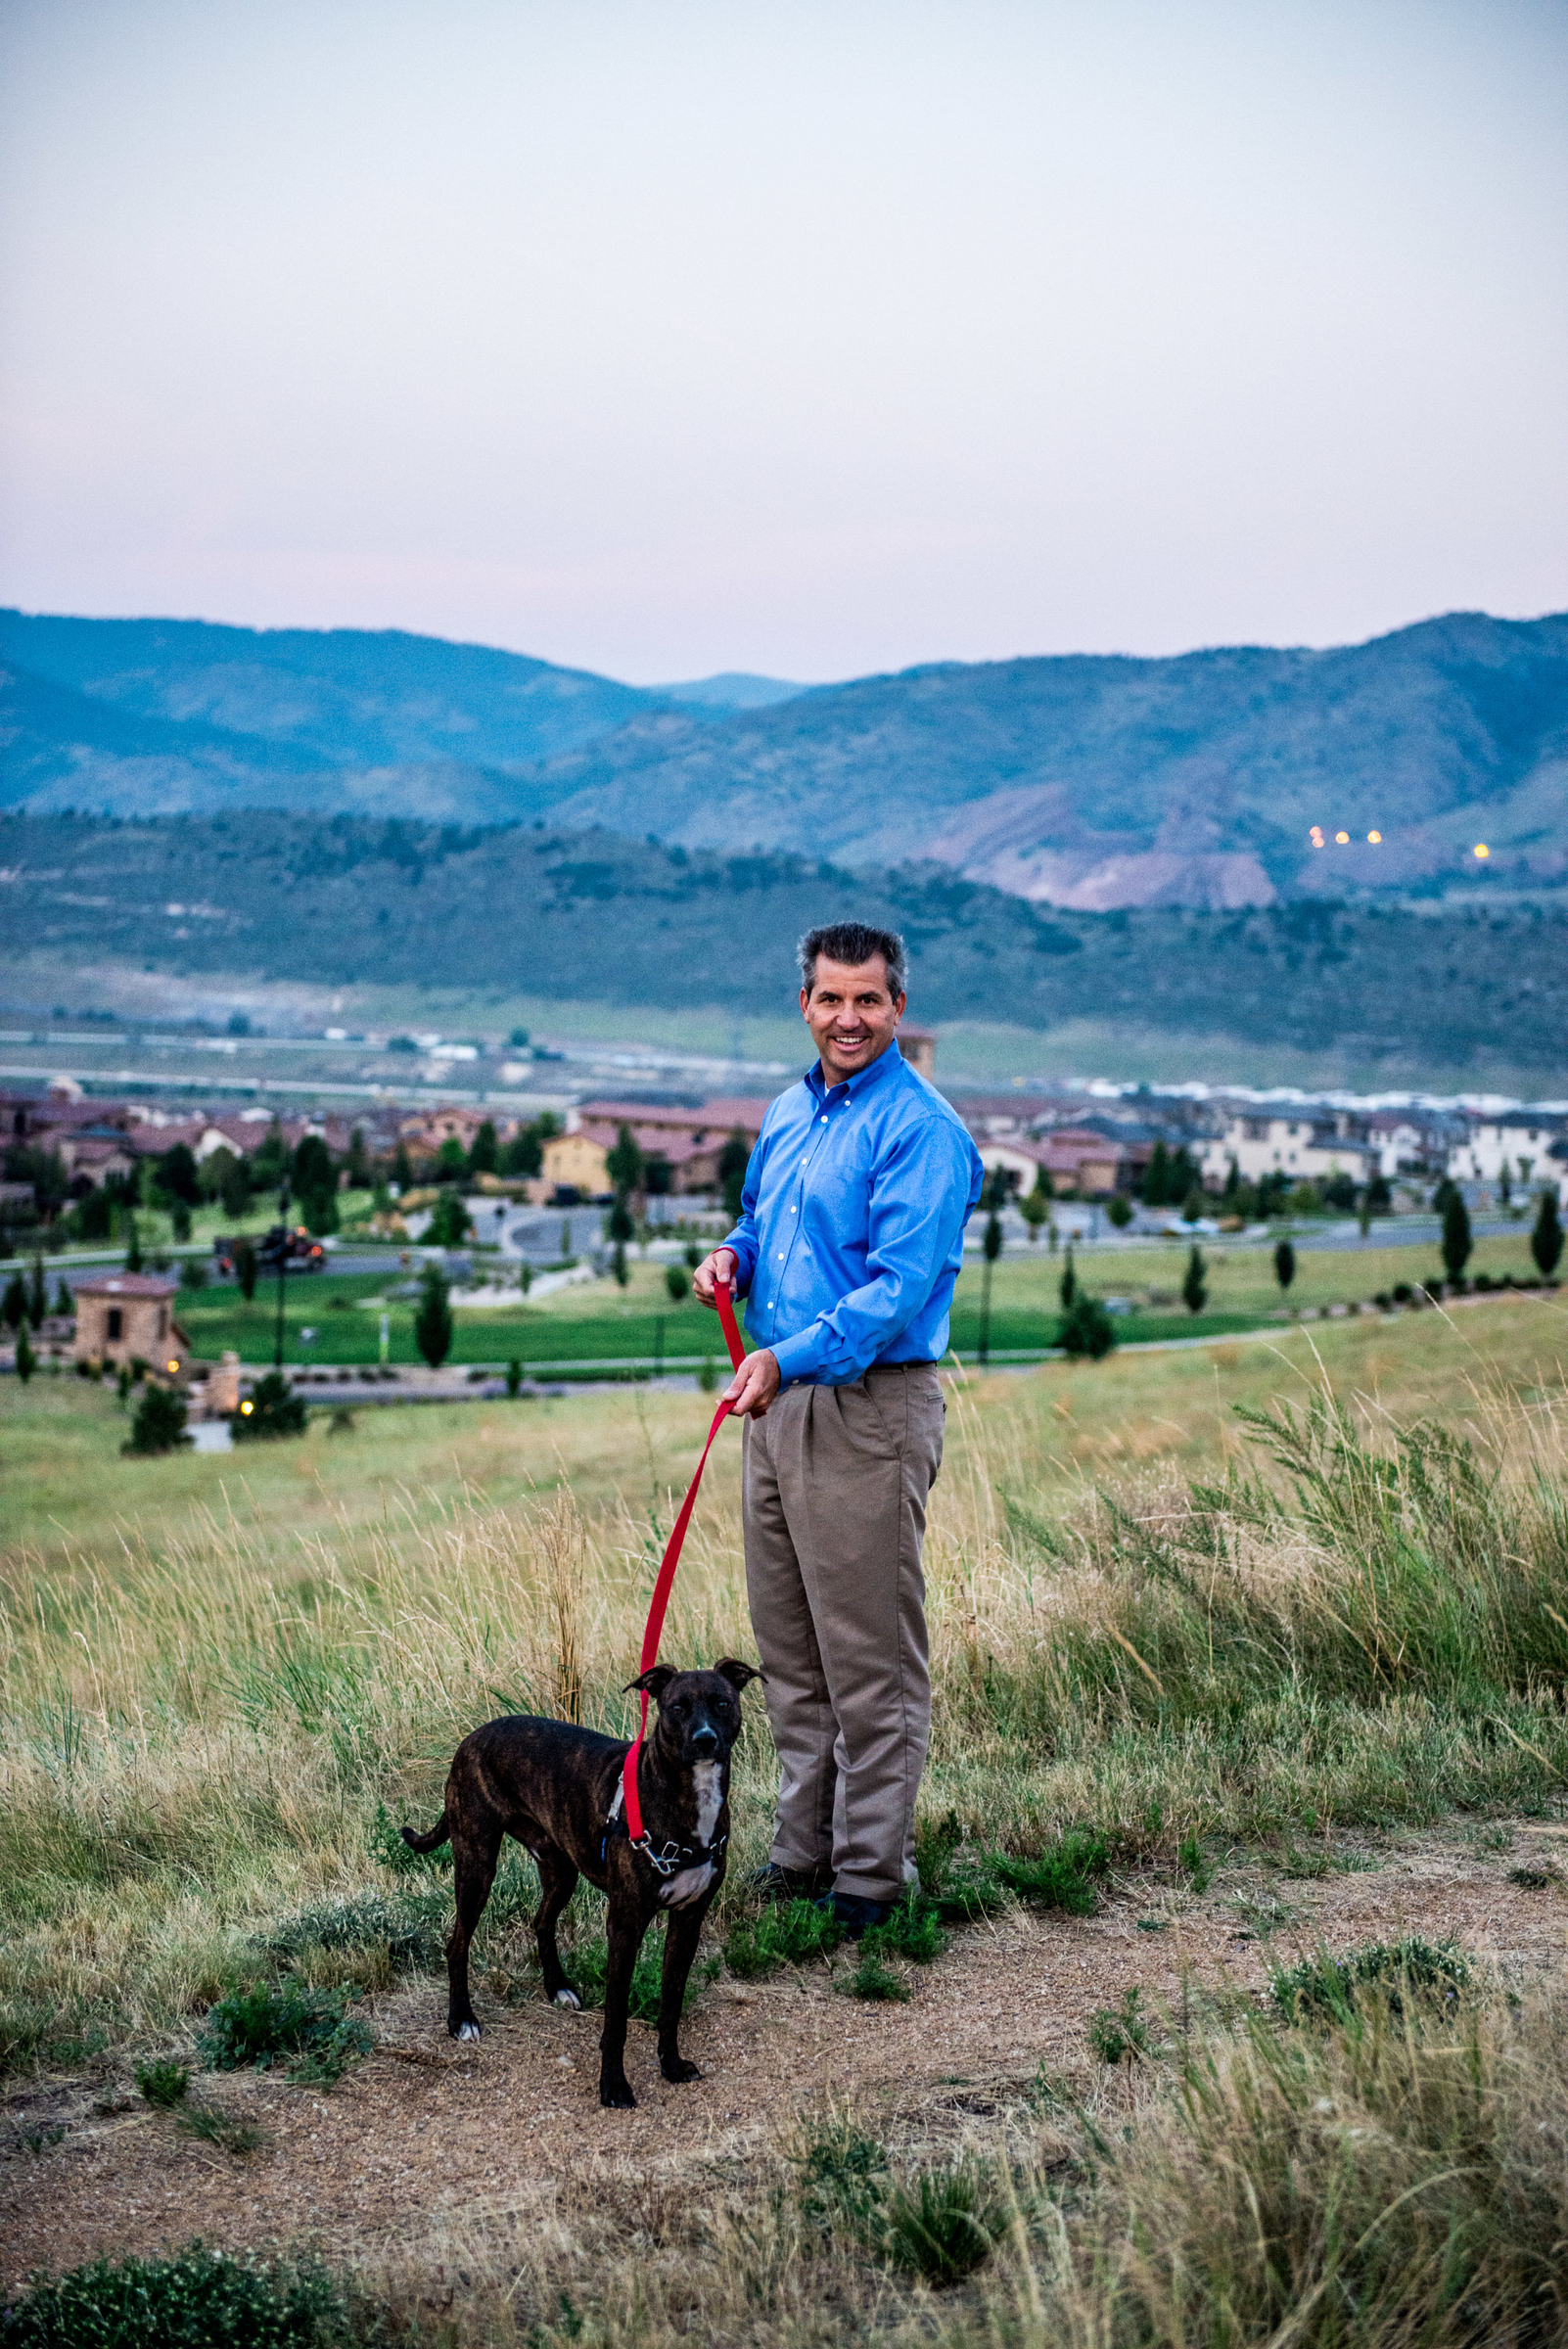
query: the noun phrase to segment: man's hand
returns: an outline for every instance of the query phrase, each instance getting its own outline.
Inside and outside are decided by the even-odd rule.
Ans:
[[[723,1396],[723,1400],[730,1404],[733,1415],[762,1417],[780,1391],[781,1377],[776,1358],[772,1352],[764,1349],[748,1355]]]
[[[721,1281],[733,1291],[738,1260],[734,1251],[726,1247],[720,1247],[709,1255],[695,1269],[692,1276],[692,1292],[700,1303],[711,1310],[716,1311],[715,1296],[715,1282]]]

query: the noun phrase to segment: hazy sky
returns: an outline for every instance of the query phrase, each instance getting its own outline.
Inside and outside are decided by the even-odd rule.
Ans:
[[[1353,639],[1455,606],[1524,617],[1568,604],[1567,8],[1563,1],[1120,0],[8,0],[0,19],[0,386],[4,422],[0,600],[42,610],[413,628],[501,644],[645,681],[738,668],[824,679],[947,656]]]

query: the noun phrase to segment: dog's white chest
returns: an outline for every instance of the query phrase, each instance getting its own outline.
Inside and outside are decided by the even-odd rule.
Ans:
[[[697,1804],[696,1841],[705,1847],[712,1843],[723,1798],[721,1766],[717,1761],[698,1762],[693,1766],[693,1781]]]

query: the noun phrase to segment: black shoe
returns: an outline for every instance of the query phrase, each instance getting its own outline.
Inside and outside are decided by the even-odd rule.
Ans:
[[[892,1914],[895,1904],[836,1891],[817,1905],[832,1914],[848,1940],[857,1943],[867,1930],[884,1924]]]
[[[797,1869],[770,1862],[753,1872],[748,1880],[750,1888],[767,1903],[786,1903],[797,1899],[817,1900],[830,1889],[832,1881],[832,1868]]]

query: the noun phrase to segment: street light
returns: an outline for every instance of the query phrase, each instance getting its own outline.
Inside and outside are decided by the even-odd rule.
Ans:
[[[274,1363],[281,1372],[284,1362],[285,1284],[288,1256],[288,1218],[291,1201],[290,1185],[286,1175],[280,1186],[278,1206],[281,1229],[279,1254]]]

